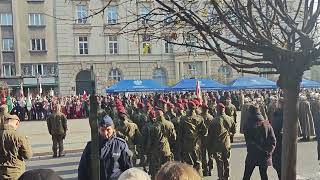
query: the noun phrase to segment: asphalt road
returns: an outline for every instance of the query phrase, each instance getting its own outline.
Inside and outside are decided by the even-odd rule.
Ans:
[[[68,153],[64,158],[53,159],[49,154],[48,156],[34,157],[29,161],[27,161],[27,169],[47,168],[52,169],[65,179],[70,180],[77,180],[77,169],[79,160],[81,156],[81,152],[77,153]],[[298,143],[298,160],[297,171],[299,180],[320,180],[319,166],[316,158],[316,142],[309,142],[307,143]],[[231,180],[241,180],[243,174],[244,168],[244,162],[246,154],[246,149],[244,143],[235,143],[232,150],[231,163]],[[271,166],[268,170],[269,180],[277,180],[276,172]],[[254,180],[260,180],[258,168],[256,168],[251,179]],[[206,177],[205,180],[213,180],[217,179],[217,173],[215,168],[211,177]]]
[[[24,134],[27,135],[31,143],[35,156],[29,161],[27,161],[27,169],[48,168],[54,170],[65,179],[77,179],[77,167],[81,155],[81,151],[84,147],[86,143],[90,138],[90,127],[87,119],[76,119],[67,121],[69,130],[65,142],[65,148],[68,153],[66,157],[55,159],[51,159],[51,138],[47,131],[46,121],[42,121],[22,122],[19,131]],[[298,145],[298,160],[297,169],[298,179],[303,180],[320,180],[319,162],[317,161],[316,146],[316,142],[300,142]],[[233,146],[231,156],[231,180],[241,180],[243,175],[246,152],[245,144],[241,135],[237,134],[237,142]],[[276,173],[273,168],[269,168],[268,172],[270,179],[277,179]],[[258,169],[256,168],[252,177],[252,180],[256,180],[260,179]],[[217,179],[217,173],[215,168],[213,171],[213,176],[205,178],[207,180],[213,180]]]

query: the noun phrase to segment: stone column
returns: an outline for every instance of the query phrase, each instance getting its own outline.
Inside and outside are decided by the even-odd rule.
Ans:
[[[179,81],[180,77],[180,71],[179,62],[175,62],[175,80],[178,81]]]
[[[211,60],[210,59],[207,61],[206,62],[207,66],[206,64],[207,72],[207,74],[210,78],[211,76],[211,72],[212,74],[211,69]]]
[[[181,62],[179,64],[180,74],[180,78],[181,80],[184,76],[184,69],[183,62]]]
[[[207,72],[206,61],[203,61],[201,62],[202,68],[201,67],[202,73],[203,78],[204,77],[208,76]]]

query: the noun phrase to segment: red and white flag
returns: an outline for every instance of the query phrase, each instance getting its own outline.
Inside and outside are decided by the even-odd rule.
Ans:
[[[82,98],[84,99],[82,100],[87,100],[87,92],[84,90]]]
[[[198,99],[199,99],[201,104],[202,104],[202,97],[201,92],[200,81],[197,81],[196,84],[196,95]]]

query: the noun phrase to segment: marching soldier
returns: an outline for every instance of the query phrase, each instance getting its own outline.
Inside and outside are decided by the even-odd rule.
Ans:
[[[57,104],[54,109],[54,113],[49,116],[47,120],[47,125],[49,133],[52,137],[53,144],[52,148],[53,152],[53,156],[55,159],[58,155],[60,157],[65,155],[64,150],[63,140],[65,139],[67,130],[68,130],[67,125],[67,119],[63,113],[61,113],[61,106],[58,104]],[[58,154],[57,156],[57,152],[58,150]]]
[[[207,127],[205,126],[204,119],[199,115],[196,112],[197,107],[195,102],[191,101],[189,101],[188,106],[189,106],[189,110],[187,113],[187,115],[182,117],[180,123],[180,128],[179,133],[181,137],[180,139],[180,143],[182,151],[182,161],[187,163],[193,166],[199,173],[201,175],[203,174],[202,169],[201,156],[201,152],[200,148],[201,140],[202,137],[207,135]]]
[[[226,101],[225,110],[225,114],[233,118],[233,121],[235,125],[234,127],[236,127],[237,121],[237,110],[235,106],[231,103],[231,98],[227,98]],[[234,134],[230,134],[230,140],[232,144],[233,142]],[[235,128],[233,131],[235,132]]]
[[[184,108],[183,104],[177,104],[177,110],[176,117],[172,119],[172,122],[175,128],[177,134],[177,138],[176,143],[173,144],[172,148],[174,156],[174,160],[179,161],[181,160],[181,150],[179,142],[182,142],[180,141],[181,135],[179,134],[180,130],[180,125],[181,117],[184,116],[185,116]]]
[[[154,178],[157,172],[163,164],[169,161],[173,160],[173,156],[170,145],[171,143],[176,141],[176,133],[174,127],[174,125],[169,121],[164,118],[164,114],[162,110],[163,109],[158,109],[157,112],[157,120],[150,129],[150,132],[148,138],[147,148],[150,152],[150,160],[149,173],[151,174],[152,178]]]
[[[123,106],[119,106],[118,108],[117,106],[119,122],[120,123],[118,127],[117,128],[117,135],[127,141],[129,149],[133,152],[133,160],[134,164],[136,163],[137,155],[137,146],[140,146],[141,144],[141,134],[139,130],[138,126],[129,119],[127,114]]]
[[[166,120],[171,121],[177,116],[175,112],[174,111],[174,104],[170,103],[167,103],[168,110],[165,114],[165,116]]]
[[[201,142],[201,148],[202,164],[203,172],[204,176],[211,176],[211,171],[213,168],[213,157],[208,155],[209,159],[207,158],[208,150],[208,142],[209,140],[207,136],[203,136]],[[202,114],[201,114],[204,120],[206,127],[209,127],[211,123],[212,124],[214,117],[209,113],[209,109],[208,105],[204,104],[203,106],[202,104]]]
[[[219,103],[217,107],[218,117],[215,118],[209,127],[209,131],[208,138],[211,141],[208,141],[209,153],[209,157],[212,156],[215,158],[217,166],[219,180],[228,180],[230,176],[230,149],[231,151],[230,134],[236,133],[232,130],[234,130],[235,123],[231,117],[226,115],[225,112],[225,106],[221,103]]]

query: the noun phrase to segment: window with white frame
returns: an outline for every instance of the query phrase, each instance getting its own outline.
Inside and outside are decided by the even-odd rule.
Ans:
[[[113,35],[111,36],[108,37],[109,42],[108,40],[109,48],[109,53],[112,54],[118,54],[118,37]]]
[[[3,64],[2,68],[3,74],[4,77],[8,77],[15,76],[16,72],[15,71],[15,65],[13,64]]]
[[[2,25],[7,26],[12,25],[13,20],[12,19],[12,14],[10,13],[1,13],[0,16],[0,25]]]
[[[29,25],[32,26],[41,26],[45,25],[44,19],[44,15],[39,13],[30,13],[29,16]]]
[[[118,19],[118,16],[117,7],[113,6],[111,6],[107,8],[107,23],[110,24],[116,24]]]
[[[86,36],[82,37],[79,37],[79,54],[88,54],[88,37],[84,37]]]
[[[171,42],[172,39],[170,37],[166,37],[165,44],[165,53],[173,53],[173,44],[168,42]]]
[[[151,46],[151,36],[147,34],[144,34],[142,37],[142,44],[143,54],[151,54],[152,47]]]
[[[150,12],[150,7],[147,5],[142,5],[144,6],[140,7],[140,12],[139,12],[141,19],[142,24],[146,25],[146,23],[147,25],[150,18],[149,14]]]
[[[7,39],[3,39],[2,42],[2,51],[13,51],[14,49],[14,43],[12,38],[5,38]]]
[[[34,51],[45,51],[46,49],[45,39],[31,39],[31,50]]]
[[[118,81],[122,80],[122,76],[121,72],[117,69],[112,69],[109,73],[109,77],[108,75],[109,80],[113,80]]]
[[[84,24],[87,23],[88,11],[88,9],[86,5],[77,5],[76,8],[76,20],[77,18],[76,22],[80,24]]]

